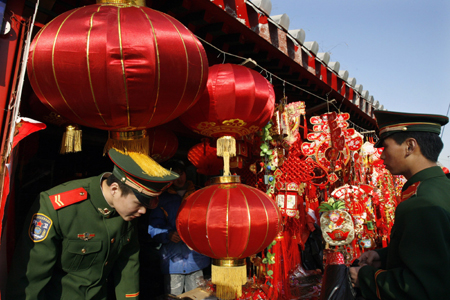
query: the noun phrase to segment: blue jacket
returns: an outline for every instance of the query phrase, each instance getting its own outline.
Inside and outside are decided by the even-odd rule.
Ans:
[[[151,212],[150,217],[148,232],[156,242],[162,244],[159,252],[161,259],[161,269],[163,274],[188,274],[205,268],[210,265],[210,258],[188,248],[186,244],[182,241],[175,243],[169,240],[168,233],[172,231],[176,231],[176,219],[177,213],[182,201],[181,195],[165,192],[159,196],[159,206]]]

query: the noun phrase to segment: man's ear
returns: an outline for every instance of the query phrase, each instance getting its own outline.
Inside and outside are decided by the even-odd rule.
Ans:
[[[418,145],[417,141],[413,138],[407,138],[405,142],[407,149],[407,154],[409,155],[413,153],[417,148],[418,150]]]
[[[120,195],[121,190],[120,189],[118,183],[114,182],[109,186],[109,189],[112,196],[119,195]]]

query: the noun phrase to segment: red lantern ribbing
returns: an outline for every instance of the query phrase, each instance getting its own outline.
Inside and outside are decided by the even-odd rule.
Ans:
[[[244,136],[255,132],[264,126],[272,117],[274,110],[275,97],[273,86],[259,73],[244,66],[228,64],[210,66],[206,90],[198,102],[179,118],[187,127],[196,132],[209,137],[219,138],[217,142],[217,154],[224,157],[225,164],[224,169],[224,175],[229,175],[228,156],[235,156],[235,138]]]
[[[28,74],[32,88],[42,103],[57,113],[74,122],[81,125],[110,131],[110,138],[115,139],[117,146],[143,136],[138,132],[167,122],[176,118],[197,102],[207,84],[208,64],[206,54],[200,42],[182,23],[167,14],[142,6],[134,5],[135,0],[98,0],[96,4],[74,9],[59,15],[41,29],[34,39],[30,48],[28,63]],[[142,141],[137,147],[140,152],[147,150],[148,141]]]
[[[266,248],[275,238],[280,229],[280,213],[274,202],[263,192],[255,188],[240,183],[239,176],[224,176],[213,178],[211,185],[197,191],[191,195],[182,203],[177,216],[177,230],[180,236],[187,245],[198,252],[213,258],[212,282],[216,284],[218,299],[233,299],[240,296],[242,291],[242,286],[246,281],[245,257],[259,252]]]

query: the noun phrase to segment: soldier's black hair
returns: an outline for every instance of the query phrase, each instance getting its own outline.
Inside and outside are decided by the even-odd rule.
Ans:
[[[123,196],[126,196],[134,192],[133,191],[133,190],[121,181],[118,179],[112,174],[106,179],[106,181],[107,185],[109,186],[113,183],[117,183],[121,191]]]
[[[433,162],[437,162],[439,155],[443,148],[443,143],[441,139],[438,134],[434,133],[426,132],[408,132],[399,132],[394,134],[390,136],[400,146],[406,139],[410,138],[414,138],[417,142],[420,148],[420,150],[424,157]]]

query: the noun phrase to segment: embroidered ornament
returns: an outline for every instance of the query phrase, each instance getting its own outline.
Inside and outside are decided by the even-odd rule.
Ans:
[[[47,237],[52,225],[52,221],[49,217],[45,215],[40,213],[37,213],[33,215],[30,225],[29,230],[29,235],[30,239],[34,242],[39,242],[44,241]]]
[[[331,246],[336,246],[347,245],[354,239],[355,235],[354,227],[352,218],[350,214],[344,210],[345,204],[340,201],[336,201],[331,196],[327,202],[323,202],[319,207],[319,211],[323,212],[320,218],[321,229],[324,240]]]

